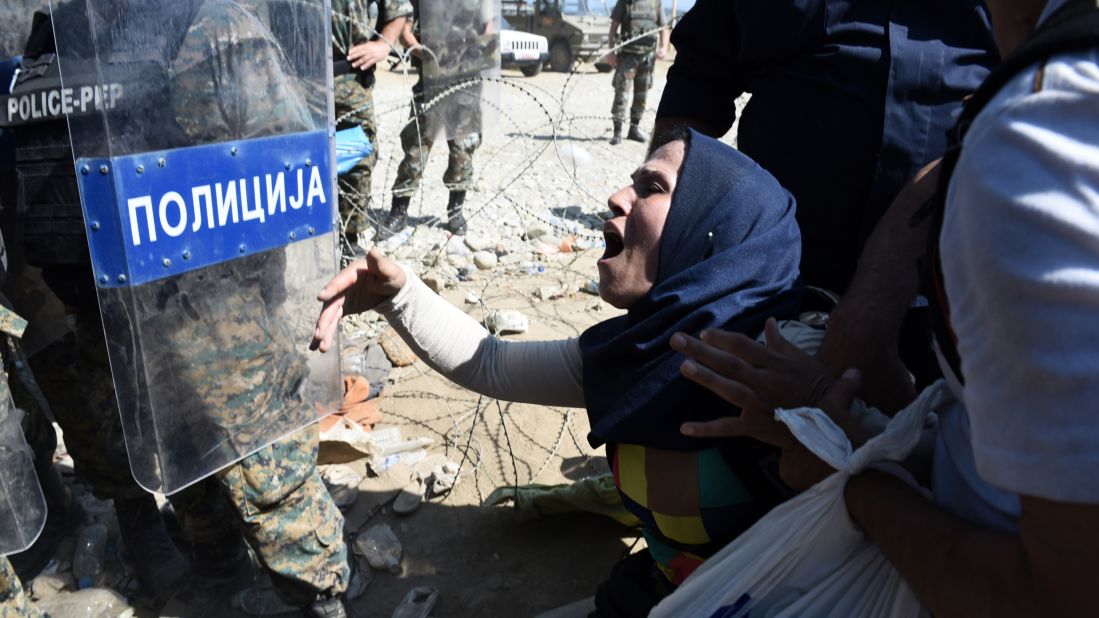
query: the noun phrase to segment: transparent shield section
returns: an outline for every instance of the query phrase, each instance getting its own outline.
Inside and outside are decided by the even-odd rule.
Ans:
[[[0,397],[0,556],[24,550],[36,540],[44,525],[46,516],[46,506],[33,464],[33,455],[23,436],[19,416],[7,390],[3,387]]]
[[[421,130],[428,139],[434,139],[443,134],[449,141],[482,133],[486,127],[494,125],[499,107],[500,36],[500,0],[420,0],[418,13],[419,40],[423,46],[421,59],[424,100],[424,120]]]
[[[161,4],[134,0],[75,0],[53,3],[53,24],[64,89],[58,96],[68,118],[99,301],[130,462],[136,480],[146,489],[171,494],[337,409],[341,396],[338,355],[309,353],[318,290],[336,273],[332,158],[328,2],[304,0],[185,0]]]

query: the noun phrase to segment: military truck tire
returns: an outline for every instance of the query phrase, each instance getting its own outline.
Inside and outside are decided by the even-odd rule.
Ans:
[[[572,52],[567,42],[563,40],[557,40],[552,43],[550,47],[550,58],[549,60],[552,70],[559,72],[568,72],[572,69],[573,61],[573,57]]]
[[[526,65],[522,66],[520,69],[524,76],[529,77],[533,77],[537,75],[542,71],[543,67],[543,63],[539,62],[534,64]]]

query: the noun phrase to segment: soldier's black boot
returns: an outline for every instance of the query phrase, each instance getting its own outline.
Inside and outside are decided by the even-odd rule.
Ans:
[[[24,581],[29,581],[39,574],[48,564],[61,541],[76,529],[85,513],[63,482],[51,458],[43,458],[43,461],[35,461],[35,467],[47,507],[47,518],[43,529],[37,540],[27,550],[7,556],[18,576]]]
[[[154,497],[150,493],[130,499],[115,499],[114,503],[123,545],[132,562],[139,583],[146,592],[162,603],[176,590],[188,571],[188,563],[174,544],[166,530]]]
[[[610,141],[610,145],[619,145],[622,141],[622,122],[618,121],[613,121],[613,135]]]
[[[240,582],[251,575],[253,566],[244,538],[237,529],[233,528],[220,539],[213,542],[193,543],[191,547],[191,570],[192,578],[197,586],[205,588],[212,588]]]
[[[377,240],[380,241],[386,240],[399,232],[406,226],[408,209],[411,197],[409,196],[394,196],[392,202],[391,209],[381,223],[377,235]]]
[[[644,143],[649,140],[649,136],[640,130],[637,122],[632,122],[629,129],[626,139]]]
[[[466,191],[451,191],[449,195],[449,200],[447,208],[447,220],[445,228],[453,234],[462,235],[466,233],[467,223],[462,212],[462,206],[464,202]]]

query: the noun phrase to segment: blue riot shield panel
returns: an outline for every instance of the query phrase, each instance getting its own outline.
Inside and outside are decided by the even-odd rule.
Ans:
[[[421,53],[423,91],[425,96],[423,133],[434,140],[442,133],[448,139],[456,139],[479,133],[495,119],[499,111],[500,29],[500,0],[419,0],[416,6],[416,25],[423,48]]]
[[[342,394],[337,353],[308,353],[318,292],[336,271],[335,208],[328,2],[315,0],[180,0],[168,3],[137,0],[70,0],[51,7],[62,84],[57,93],[42,92],[36,104],[50,114],[51,105],[67,116],[89,248],[129,456],[135,479],[148,490],[171,494],[309,424],[338,407]]]
[[[33,455],[24,438],[20,424],[19,414],[13,404],[6,383],[0,389],[0,556],[24,550],[36,540],[44,525],[46,517],[46,505],[33,464]]]

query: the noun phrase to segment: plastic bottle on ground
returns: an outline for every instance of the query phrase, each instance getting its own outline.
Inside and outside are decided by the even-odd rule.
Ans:
[[[394,574],[399,574],[402,569],[401,563],[402,551],[402,546],[390,527],[385,524],[379,524],[368,529],[356,539],[355,544],[372,568],[380,570],[387,570]]]
[[[84,589],[96,585],[98,578],[103,574],[108,532],[106,526],[96,523],[82,529],[77,537],[73,558],[73,575],[79,588]]]

